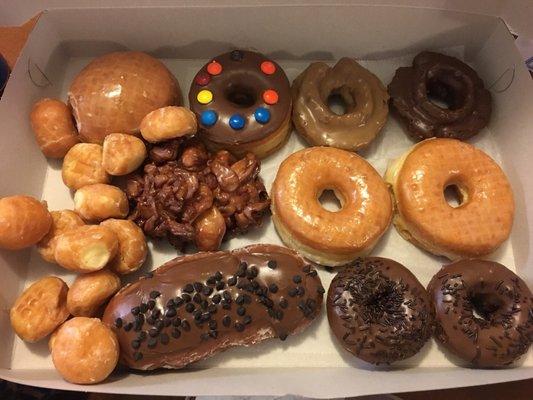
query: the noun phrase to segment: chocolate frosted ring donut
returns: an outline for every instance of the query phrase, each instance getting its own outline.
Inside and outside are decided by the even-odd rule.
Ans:
[[[472,68],[456,58],[432,52],[422,52],[414,58],[412,67],[402,67],[397,70],[393,79],[388,87],[391,98],[391,107],[405,125],[408,132],[412,137],[418,140],[434,137],[445,137],[466,140],[474,135],[487,125],[491,114],[491,94],[484,86],[483,82]],[[447,108],[442,107],[433,102],[432,98],[446,104]]]
[[[249,151],[261,158],[271,154],[284,144],[290,132],[290,111],[292,105],[289,82],[284,72],[278,64],[259,53],[248,51],[235,50],[218,56],[205,65],[194,78],[189,93],[189,102],[191,110],[196,114],[199,122],[199,136],[213,152],[222,149],[228,150],[237,156],[242,157]]]
[[[523,280],[499,263],[481,260],[461,260],[443,267],[430,281],[428,288],[433,306],[436,312],[436,337],[443,346],[476,367],[500,367],[510,364],[527,352],[533,338],[533,316],[532,312],[533,300],[532,294]]]
[[[321,62],[312,63],[293,83],[291,90],[294,106],[292,119],[298,133],[314,146],[330,146],[353,151],[361,149],[368,145],[376,136],[384,125],[388,114],[388,93],[379,78],[352,59],[343,57],[334,67],[330,67],[326,64]],[[328,102],[332,96],[339,96],[345,104],[346,114],[339,115],[330,109]]]
[[[357,259],[354,265],[345,267],[336,275],[330,286],[327,297],[327,313],[330,326],[338,340],[344,348],[362,360],[376,364],[389,363],[411,357],[417,353],[432,335],[434,316],[429,297],[423,286],[409,270],[400,264],[390,259],[375,257]]]

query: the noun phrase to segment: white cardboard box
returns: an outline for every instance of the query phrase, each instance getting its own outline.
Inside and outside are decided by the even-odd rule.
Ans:
[[[2,174],[0,196],[25,193],[47,200],[51,209],[72,208],[71,195],[60,180],[60,163],[46,161],[35,144],[28,118],[32,103],[43,96],[65,97],[68,86],[75,74],[93,57],[118,49],[142,50],[162,59],[177,77],[185,95],[197,69],[209,58],[233,48],[254,48],[278,60],[292,80],[312,60],[334,61],[343,56],[356,57],[387,84],[398,66],[410,64],[412,57],[421,50],[437,50],[458,56],[475,67],[493,94],[494,110],[490,125],[472,141],[500,162],[510,178],[516,198],[517,213],[511,239],[490,258],[506,264],[533,285],[533,257],[530,251],[533,209],[526,200],[533,198],[533,179],[529,152],[533,143],[530,127],[533,105],[530,101],[533,85],[504,23],[499,18],[448,11],[387,6],[340,5],[336,6],[303,5],[254,6],[189,6],[166,8],[145,8],[65,9],[48,11],[41,16],[22,53],[0,103],[0,170]],[[9,324],[9,308],[20,291],[31,282],[45,274],[55,274],[70,282],[73,277],[57,267],[45,263],[32,251],[11,253],[1,251],[0,262],[3,283],[0,295],[0,378],[33,385],[67,389],[155,395],[265,395],[297,394],[312,397],[339,397],[485,384],[533,377],[533,358],[531,350],[516,368],[501,370],[477,370],[460,367],[432,341],[418,355],[389,370],[380,370],[358,362],[338,347],[328,328],[325,313],[308,331],[281,344],[273,339],[256,347],[234,349],[183,371],[148,373],[116,373],[103,384],[85,387],[65,383],[53,369],[45,343],[28,345],[15,338]],[[445,260],[430,256],[405,242],[392,227],[372,254],[394,258],[410,268],[425,285]],[[382,173],[390,160],[398,156],[412,144],[392,117],[374,144],[362,154]],[[294,134],[286,146],[263,163],[261,174],[269,188],[280,160],[304,145]],[[260,231],[230,241],[225,247],[232,248],[254,242],[280,242],[268,221]],[[151,268],[176,255],[170,247],[157,245],[147,268]],[[323,270],[320,276],[327,287],[333,276]]]

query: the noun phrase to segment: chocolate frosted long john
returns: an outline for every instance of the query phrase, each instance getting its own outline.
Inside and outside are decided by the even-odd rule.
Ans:
[[[296,334],[305,329],[320,312],[324,290],[316,271],[294,252],[283,247],[272,245],[254,245],[229,252],[210,252],[180,257],[168,262],[153,272],[122,289],[108,304],[103,319],[117,334],[121,349],[121,360],[133,369],[180,368],[234,346],[255,344],[269,338],[278,337],[283,340],[290,334]]]

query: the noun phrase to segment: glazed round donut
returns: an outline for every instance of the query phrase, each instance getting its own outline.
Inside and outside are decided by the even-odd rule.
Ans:
[[[473,259],[471,260],[461,260],[443,267],[431,280],[427,288],[436,314],[436,338],[445,348],[476,367],[502,367],[510,364],[528,351],[533,338],[533,325],[531,318],[533,303],[533,296],[526,283],[510,270],[496,262]]]
[[[472,68],[456,58],[437,53],[424,51],[419,54],[414,58],[412,66],[399,68],[388,87],[392,109],[404,124],[409,134],[417,140],[435,137],[446,137],[466,140],[474,135],[487,125],[491,114],[491,94],[484,86],[483,82]],[[431,96],[447,104],[449,108],[443,108],[431,101]]]
[[[331,282],[327,297],[327,314],[330,327],[343,347],[358,358],[373,364],[387,364],[408,358],[416,354],[431,337],[434,325],[434,314],[428,294],[416,277],[404,266],[392,260],[378,257],[369,257],[356,260],[353,265],[343,267]]]
[[[191,109],[197,116],[199,123],[199,136],[207,145],[211,151],[227,150],[240,158],[250,151],[260,158],[265,157],[275,151],[283,145],[290,132],[291,99],[289,82],[284,72],[278,64],[259,53],[249,51],[235,50],[216,57],[208,63],[196,74],[189,91],[189,104]]]
[[[359,150],[367,146],[378,134],[387,120],[389,94],[377,76],[350,58],[341,58],[335,66],[331,67],[321,61],[313,63],[293,81],[291,90],[294,104],[292,118],[293,122],[298,133],[309,143],[314,146],[330,146],[353,151]],[[332,111],[328,105],[328,100],[332,95],[340,96],[346,107],[346,114],[339,115]]]
[[[388,227],[392,216],[392,202],[387,186],[375,169],[366,161],[354,153],[330,147],[314,147],[301,150],[291,155],[281,164],[272,187],[272,218],[278,234],[287,246],[297,250],[309,259],[319,264],[331,266],[343,265],[370,251]],[[341,210],[333,212],[326,210],[318,200],[324,190],[332,190],[341,203]]]
[[[513,194],[509,183],[503,171],[488,155],[471,145],[454,139],[428,139],[417,144],[388,168],[385,179],[392,187],[396,203],[394,223],[399,233],[406,239],[433,254],[446,256],[450,259],[477,257],[491,253],[508,238],[513,223],[514,209]],[[458,196],[459,205],[455,207],[447,203],[444,192],[449,186]]]

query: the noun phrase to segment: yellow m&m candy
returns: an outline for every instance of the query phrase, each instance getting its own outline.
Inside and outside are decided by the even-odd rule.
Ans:
[[[213,95],[211,91],[207,90],[201,90],[197,95],[197,101],[201,104],[206,104],[210,103],[213,99]]]

